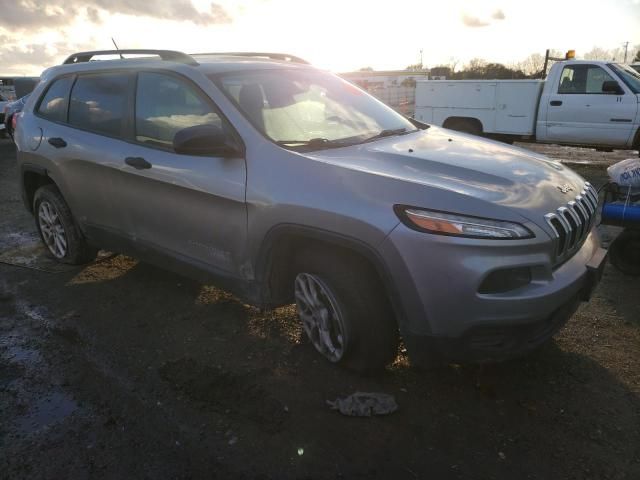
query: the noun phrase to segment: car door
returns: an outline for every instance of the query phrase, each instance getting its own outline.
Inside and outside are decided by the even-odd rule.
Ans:
[[[187,128],[202,125],[214,125],[224,129],[236,145],[241,145],[241,140],[208,96],[189,80],[174,73],[161,71],[140,71],[137,76],[133,138],[126,155],[120,159],[126,176],[122,189],[128,209],[134,220],[136,241],[168,256],[223,275],[239,276],[244,252],[247,228],[247,213],[245,201],[246,177],[246,165],[242,153],[231,156],[189,155],[175,153],[172,142],[176,133]]]
[[[54,80],[36,108],[35,119],[43,134],[36,153],[51,164],[50,173],[61,190],[75,217],[96,244],[112,247],[112,243],[105,243],[105,235],[116,237],[126,236],[134,227],[119,190],[122,165],[121,158],[126,154],[128,143],[123,138],[127,121],[133,76],[125,72],[101,72],[97,73],[82,73],[76,76],[67,76]]]
[[[637,107],[637,99],[622,85],[623,93],[619,94],[603,93],[602,88],[604,82],[617,80],[609,71],[600,65],[579,63],[565,66],[562,71],[557,91],[548,97],[546,132],[546,140],[564,143],[616,146],[625,146],[630,138]]]

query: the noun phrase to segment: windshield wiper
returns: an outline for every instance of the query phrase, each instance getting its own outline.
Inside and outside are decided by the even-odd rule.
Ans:
[[[332,148],[336,148],[348,145],[343,139],[335,140],[330,140],[326,138],[322,137],[318,137],[307,140],[281,140],[276,142],[277,145],[288,147],[301,147],[315,149]]]
[[[383,129],[378,133],[374,135],[363,140],[363,143],[367,142],[386,137],[406,134],[416,132],[417,130],[407,130],[407,128],[401,127],[403,128],[391,129]]]

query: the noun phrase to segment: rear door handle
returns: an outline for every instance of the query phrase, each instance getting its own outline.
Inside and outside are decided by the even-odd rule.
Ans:
[[[67,146],[67,142],[63,139],[59,137],[53,137],[48,139],[48,143],[54,147],[57,148],[63,148]]]
[[[152,164],[145,160],[144,158],[140,157],[126,157],[125,159],[125,163],[130,166],[134,167],[134,168],[139,170],[142,169],[148,169],[152,167]]]
[[[550,105],[553,106],[561,106],[563,102],[559,100],[552,100],[551,102],[550,100]]]

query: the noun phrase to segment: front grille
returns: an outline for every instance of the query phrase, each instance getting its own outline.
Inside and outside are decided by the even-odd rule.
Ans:
[[[554,212],[545,215],[545,220],[551,227],[553,231],[556,248],[556,263],[560,263],[571,257],[580,247],[586,238],[595,219],[598,205],[598,197],[596,189],[588,182],[585,182],[584,188],[575,198],[559,208]]]

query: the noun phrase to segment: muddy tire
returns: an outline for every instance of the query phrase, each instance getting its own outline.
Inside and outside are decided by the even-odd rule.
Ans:
[[[324,249],[311,249],[298,256],[294,287],[296,306],[303,328],[303,334],[319,353],[332,362],[359,372],[370,372],[382,369],[396,358],[398,347],[398,330],[392,309],[374,270],[361,259],[343,254],[336,254]]]
[[[34,196],[34,216],[37,229],[49,255],[59,262],[74,265],[85,264],[95,259],[98,250],[88,244],[74,220],[70,210],[59,191],[54,185],[45,185],[37,190]]]
[[[636,276],[640,276],[640,230],[630,230],[628,229],[624,231],[614,240],[609,249],[609,257],[612,264],[619,270],[627,275]]]

